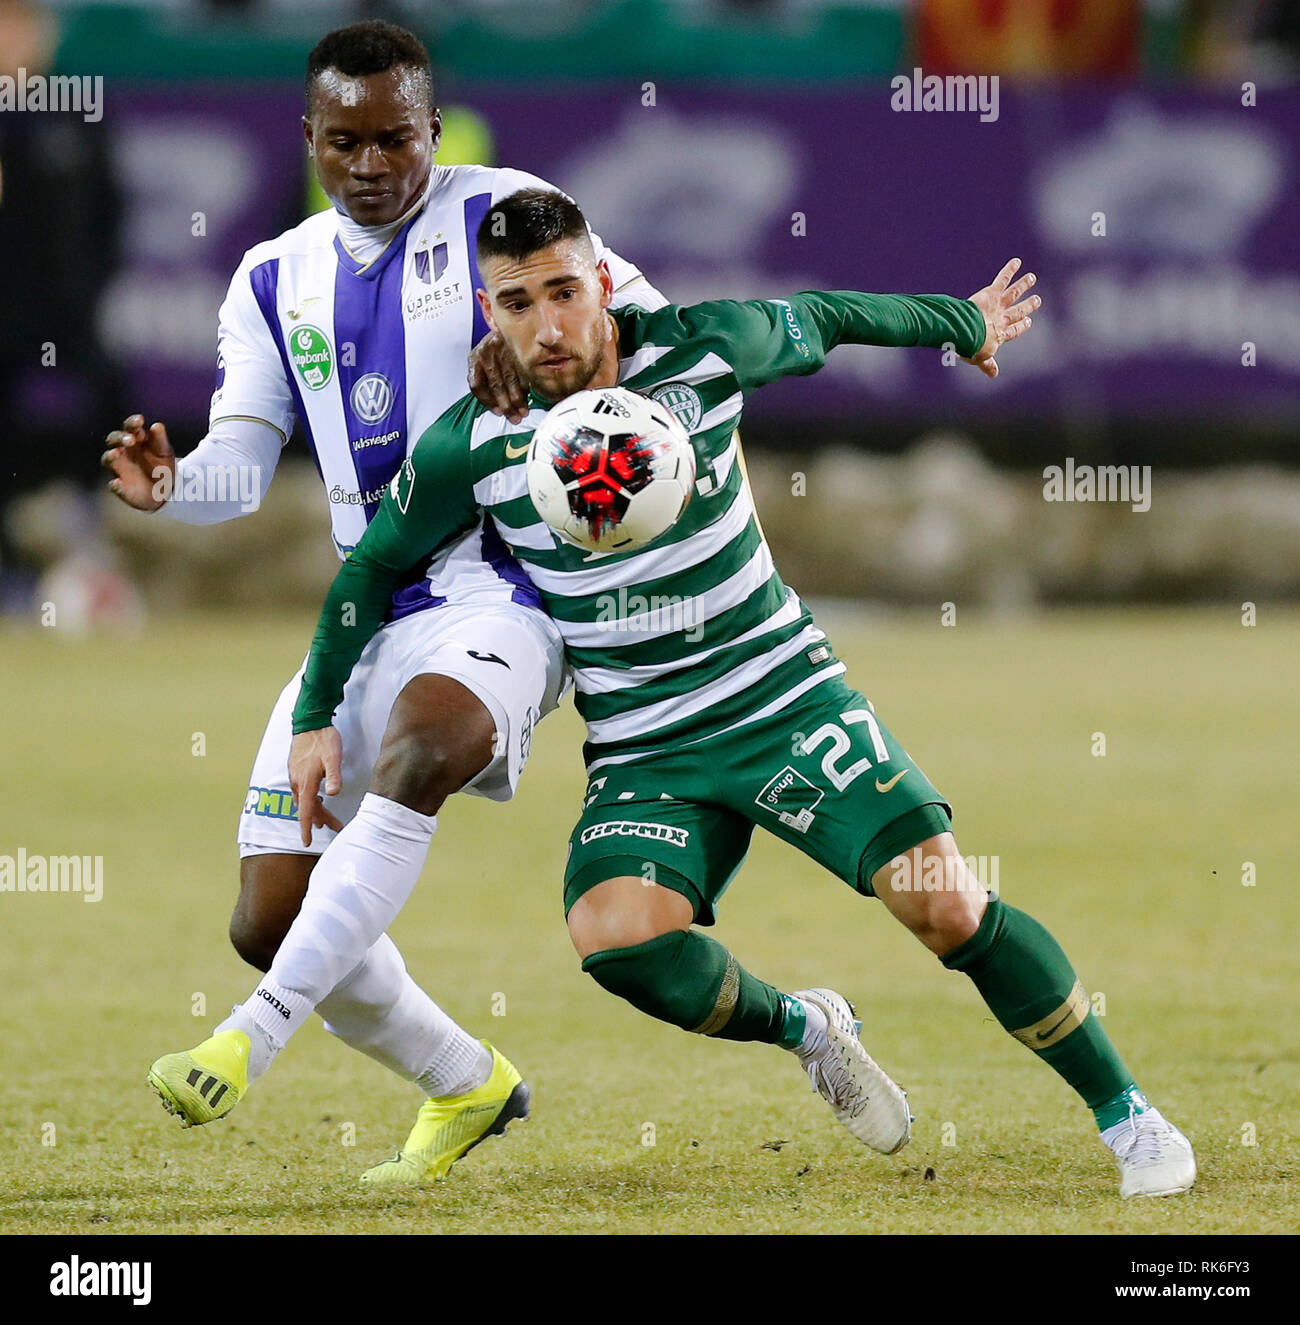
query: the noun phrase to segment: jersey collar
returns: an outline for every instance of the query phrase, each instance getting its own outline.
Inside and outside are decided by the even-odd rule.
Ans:
[[[383,227],[360,227],[340,213],[334,243],[335,252],[343,269],[351,275],[373,280],[384,270],[395,254],[403,250],[405,237],[425,206],[438,180],[436,167],[423,194],[405,215]],[[360,259],[348,248],[344,233],[349,229],[381,237],[385,231],[391,230],[391,235],[381,251],[368,259]]]

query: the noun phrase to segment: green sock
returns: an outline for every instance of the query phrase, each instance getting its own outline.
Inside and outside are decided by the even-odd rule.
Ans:
[[[1034,1051],[1081,1095],[1102,1128],[1127,1115],[1132,1095],[1143,1098],[1091,1007],[1090,1001],[1060,945],[1037,920],[993,896],[975,935],[940,959],[947,968],[967,973],[1002,1027]],[[1114,1117],[1122,1099],[1122,1114]]]
[[[1099,1130],[1104,1131],[1110,1127],[1124,1121],[1132,1114],[1141,1114],[1150,1108],[1149,1103],[1144,1095],[1133,1082],[1128,1087],[1100,1105],[1092,1108]]]
[[[693,1032],[736,1041],[757,1041],[795,1047],[803,1036],[805,1017],[803,1005],[745,971],[722,945],[695,930],[665,934],[643,944],[591,954],[581,965],[605,989],[651,1016]]]

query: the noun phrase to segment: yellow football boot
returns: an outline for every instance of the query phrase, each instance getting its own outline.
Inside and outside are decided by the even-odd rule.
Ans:
[[[511,1121],[528,1117],[530,1092],[516,1068],[487,1041],[482,1042],[492,1055],[492,1070],[487,1082],[474,1090],[458,1096],[428,1098],[420,1109],[417,1120],[401,1150],[394,1157],[367,1170],[360,1178],[365,1185],[422,1185],[443,1179],[456,1161],[488,1137],[503,1134]]]
[[[229,1029],[214,1035],[189,1051],[164,1055],[152,1065],[147,1079],[169,1112],[179,1116],[184,1127],[206,1124],[229,1113],[248,1088],[247,1073],[250,1045],[249,1035],[237,1029]]]

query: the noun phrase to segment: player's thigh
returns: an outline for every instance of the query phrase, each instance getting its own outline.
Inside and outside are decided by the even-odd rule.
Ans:
[[[716,906],[747,854],[753,826],[746,819],[702,798],[707,769],[692,769],[690,760],[680,756],[602,768],[590,779],[581,816],[571,835],[565,874],[564,910],[571,919],[577,910],[580,924],[592,913],[593,902],[579,909],[580,900],[612,879],[635,879],[647,891],[647,905],[660,905],[654,889],[666,890],[687,899],[690,918],[703,925],[713,924]],[[662,901],[663,915],[676,914],[670,899]]]
[[[779,715],[701,745],[701,754],[721,770],[728,805],[817,861],[860,892],[871,896],[873,874],[894,856],[950,828],[951,812],[943,797],[876,714],[868,700],[837,677],[821,683]]]
[[[237,835],[241,858],[262,854],[298,854],[303,851],[295,801],[289,784],[287,767],[292,736],[292,716],[304,670],[300,668],[282,690],[273,707],[254,760]],[[368,645],[349,680],[334,722],[342,737],[343,753],[341,792],[329,800],[329,808],[344,824],[354,815],[367,786],[381,740],[387,715],[396,693],[392,679],[385,686],[384,643],[382,631]],[[315,854],[323,852],[336,834],[330,828],[318,827],[313,830],[310,851]]]
[[[370,791],[427,815],[436,814],[447,796],[460,790],[481,774],[494,759],[499,739],[495,717],[473,692],[456,679],[433,672],[422,672],[408,681],[395,699],[370,784]]]
[[[511,799],[529,757],[535,724],[556,706],[563,688],[564,668],[562,644],[553,622],[538,610],[510,604],[429,609],[386,628],[400,652],[401,694],[418,677],[441,677],[456,683],[478,702],[463,707],[464,727],[456,736],[465,746],[465,755],[456,764],[473,763],[458,789],[499,801]],[[384,740],[395,737],[391,729]]]

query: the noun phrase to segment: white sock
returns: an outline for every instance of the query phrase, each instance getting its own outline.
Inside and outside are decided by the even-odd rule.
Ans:
[[[214,1034],[235,1028],[248,1035],[250,1042],[250,1051],[247,1069],[247,1077],[250,1085],[260,1077],[269,1067],[280,1047],[261,1027],[254,1022],[246,1010],[240,1004],[232,1007],[231,1014],[215,1028]]]
[[[805,1000],[800,1000],[805,1010],[806,1020],[804,1032],[800,1042],[795,1051],[801,1058],[812,1056],[826,1049],[828,1045],[828,1020],[820,1007]]]
[[[399,913],[419,877],[436,824],[436,816],[426,816],[390,800],[368,792],[355,815],[325,851],[314,868],[302,907],[282,942],[269,970],[243,1007],[253,1021],[281,1048],[310,1015],[363,961]]]
[[[327,1031],[409,1081],[415,1082],[427,1095],[447,1096],[465,1093],[483,1084],[491,1073],[491,1052],[443,1012],[409,975],[399,951],[389,935],[382,935],[366,954],[363,960],[317,1007]]]

